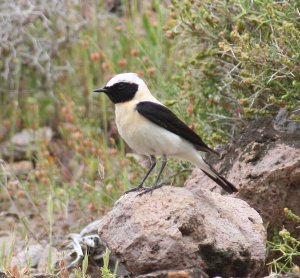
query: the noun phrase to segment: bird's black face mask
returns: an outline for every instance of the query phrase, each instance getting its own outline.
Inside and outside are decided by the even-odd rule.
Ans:
[[[133,99],[138,89],[138,84],[125,82],[119,82],[109,87],[105,86],[104,88],[97,89],[93,91],[96,92],[104,92],[110,99],[114,104],[118,103],[130,101],[132,99]]]

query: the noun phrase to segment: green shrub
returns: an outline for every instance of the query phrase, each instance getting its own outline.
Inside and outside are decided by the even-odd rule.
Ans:
[[[275,235],[272,242],[268,242],[268,247],[269,255],[273,256],[273,258],[268,264],[271,272],[280,273],[294,273],[298,275],[300,274],[299,260],[300,256],[300,240],[293,237],[287,229],[283,229],[276,235]],[[293,220],[296,224],[300,224],[300,217],[287,208],[284,209],[286,218]]]
[[[300,54],[300,41],[299,2],[294,0],[288,1],[281,1],[263,0],[259,1],[225,0],[210,1],[206,0],[172,0],[170,19],[166,27],[168,36],[176,39],[177,45],[182,51],[182,57],[178,65],[180,69],[175,79],[189,101],[194,103],[194,111],[200,115],[202,119],[223,129],[229,124],[251,119],[257,115],[266,114],[275,114],[282,106],[293,111],[300,105],[300,66],[299,62]],[[208,128],[202,123],[202,128]],[[213,130],[208,130],[211,136]]]

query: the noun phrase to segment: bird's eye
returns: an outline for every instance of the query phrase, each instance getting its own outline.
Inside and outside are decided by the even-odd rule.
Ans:
[[[121,89],[125,88],[125,83],[121,82],[123,83],[120,83],[118,84],[118,88]]]

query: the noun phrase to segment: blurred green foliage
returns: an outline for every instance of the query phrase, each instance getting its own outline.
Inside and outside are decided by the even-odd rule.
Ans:
[[[299,0],[283,1],[261,0],[256,1],[226,0],[209,1],[205,0],[172,0],[170,19],[165,28],[169,36],[175,39],[178,47],[181,51],[181,58],[178,65],[181,69],[175,77],[176,82],[185,93],[186,99],[193,103],[193,112],[201,116],[201,120],[211,124],[216,131],[216,139],[225,134],[242,121],[252,119],[258,115],[275,114],[282,107],[294,111],[300,108],[300,59],[300,41]],[[215,133],[203,124],[203,128],[210,137]]]

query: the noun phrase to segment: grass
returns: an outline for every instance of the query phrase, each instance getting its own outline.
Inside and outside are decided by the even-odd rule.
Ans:
[[[107,278],[115,278],[117,277],[116,274],[118,266],[117,263],[115,266],[114,273],[111,273],[110,269],[109,268],[109,260],[110,252],[107,248],[103,257],[103,267],[100,269],[102,277]]]

